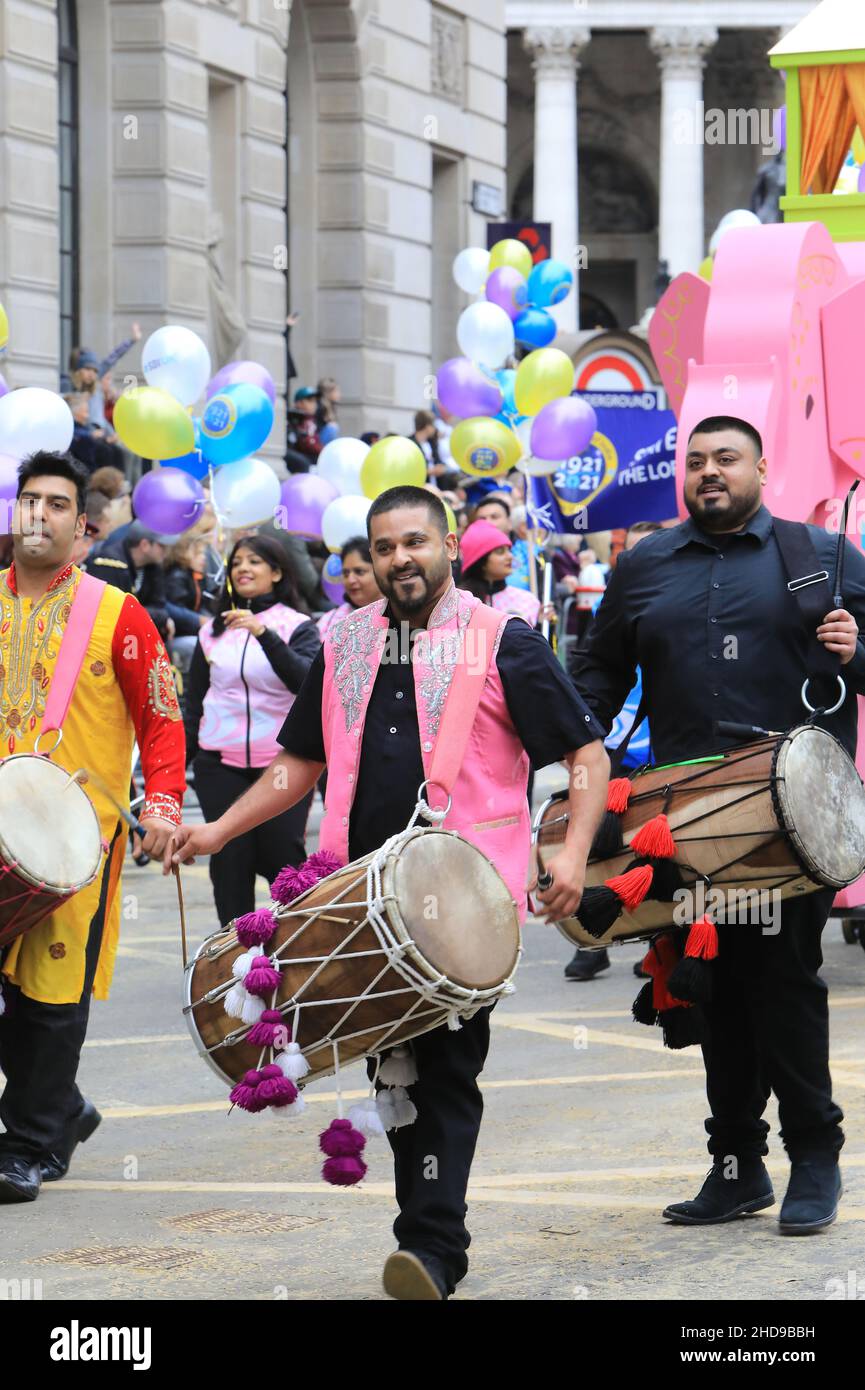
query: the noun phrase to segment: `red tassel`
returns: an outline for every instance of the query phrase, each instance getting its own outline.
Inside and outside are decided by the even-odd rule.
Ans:
[[[652,884],[653,872],[651,865],[642,865],[605,881],[605,885],[613,891],[622,903],[625,911],[633,911],[645,898]]]
[[[607,809],[617,814],[623,814],[628,807],[633,786],[629,778],[615,778],[609,782],[607,798]]]
[[[665,813],[660,813],[643,825],[630,842],[631,851],[641,856],[660,858],[673,858],[676,852],[676,845]]]
[[[704,915],[690,926],[685,951],[686,956],[695,957],[705,960],[714,960],[718,954],[718,937],[716,925],[713,921]]]
[[[659,1012],[678,1007],[691,1007],[689,1002],[676,999],[670,993],[667,986],[667,981],[672,970],[679,958],[672,936],[666,933],[655,939],[643,963],[643,967],[653,980],[653,1007]]]

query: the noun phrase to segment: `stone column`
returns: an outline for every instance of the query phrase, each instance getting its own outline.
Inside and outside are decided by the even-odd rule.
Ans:
[[[687,270],[695,272],[705,254],[704,241],[703,146],[704,142],[703,71],[705,55],[717,40],[718,30],[710,26],[691,27],[678,26],[652,29],[649,44],[658,57],[661,70],[660,206],[659,229],[659,258],[667,261],[671,276]]]
[[[578,189],[577,90],[578,55],[591,38],[589,28],[570,25],[550,25],[527,28],[523,36],[524,46],[531,56],[535,75],[534,156],[534,183],[533,210],[535,220],[552,223],[552,255],[570,266],[574,272],[573,293],[553,311],[561,330],[573,333],[579,326],[579,281],[577,248],[579,240]]]

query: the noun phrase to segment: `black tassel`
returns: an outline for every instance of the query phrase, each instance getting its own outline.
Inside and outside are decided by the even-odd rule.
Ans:
[[[713,971],[712,963],[701,958],[684,955],[670,973],[668,984],[669,991],[675,998],[701,1005],[708,1004],[712,997]]]
[[[699,1045],[703,1039],[704,1022],[699,1008],[693,1006],[664,1010],[659,1015],[659,1021],[662,1028],[664,1045],[672,1050],[681,1050],[690,1046]]]
[[[594,838],[591,849],[591,858],[605,859],[613,857],[622,852],[623,848],[622,818],[619,813],[607,810],[604,814]]]
[[[595,939],[600,939],[609,929],[622,913],[622,903],[614,891],[605,886],[589,887],[584,892],[577,913],[578,920],[585,930]]]
[[[646,896],[647,898],[663,902],[672,902],[676,891],[685,886],[679,866],[674,860],[658,858],[638,860],[638,862],[651,862],[654,871],[652,884]]]
[[[640,990],[632,1005],[632,1014],[635,1022],[649,1026],[653,1026],[657,1022],[658,1014],[653,1005],[653,982],[650,978]]]

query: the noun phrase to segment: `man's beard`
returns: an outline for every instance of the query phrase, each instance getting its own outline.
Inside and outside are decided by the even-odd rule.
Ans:
[[[703,531],[710,532],[724,532],[736,530],[748,520],[758,507],[761,489],[757,488],[752,494],[735,497],[726,490],[722,494],[727,500],[727,506],[719,506],[717,501],[699,494],[693,499],[685,498],[685,504],[692,518]]]
[[[379,586],[392,605],[407,614],[418,612],[428,606],[431,597],[451,575],[451,562],[445,554],[441,563],[432,565],[425,570],[418,564],[414,565],[409,573],[416,577],[410,588],[397,582],[398,575],[378,578]]]

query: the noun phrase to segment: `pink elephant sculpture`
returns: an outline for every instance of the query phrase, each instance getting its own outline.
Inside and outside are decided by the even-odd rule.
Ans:
[[[676,277],[660,301],[649,325],[649,343],[678,425],[676,484],[680,515],[685,515],[681,492],[688,435],[701,418],[728,413],[750,421],[761,434],[769,469],[764,501],[771,511],[781,517],[838,527],[838,504],[856,477],[865,477],[865,243],[834,243],[821,222],[746,227],[728,231],[718,247],[711,284],[690,272]],[[865,876],[836,898],[836,910],[865,902]],[[865,775],[865,702],[860,697],[859,771]],[[852,510],[847,534],[861,547],[861,503]]]

